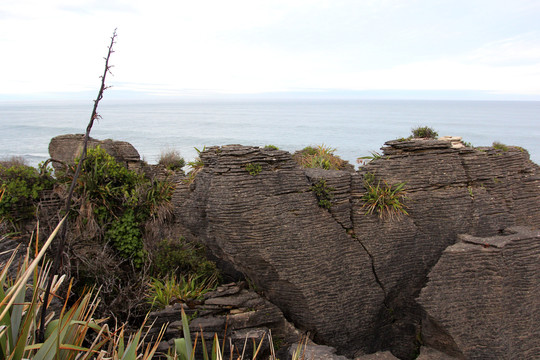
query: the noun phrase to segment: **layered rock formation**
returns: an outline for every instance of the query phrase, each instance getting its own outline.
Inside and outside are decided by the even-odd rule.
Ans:
[[[372,161],[356,172],[300,168],[286,151],[236,145],[209,148],[200,154],[204,166],[191,182],[179,179],[173,198],[177,235],[205,244],[233,277],[242,274],[256,285],[264,294],[295,326],[312,334],[316,342],[336,347],[339,354],[354,357],[389,350],[400,359],[425,358],[497,358],[488,356],[490,347],[504,358],[513,350],[518,358],[540,358],[538,337],[529,320],[539,320],[526,309],[538,309],[539,259],[538,237],[532,236],[523,241],[496,240],[487,257],[471,239],[500,235],[513,226],[537,227],[540,222],[540,170],[522,149],[510,147],[508,152],[491,148],[474,149],[456,145],[456,138],[442,140],[411,140],[386,142],[381,158]],[[375,182],[405,183],[407,215],[391,218],[366,213],[362,196],[366,192],[365,175]],[[323,179],[332,196],[330,209],[322,208],[313,190]],[[489,320],[473,314],[483,306],[484,296],[496,308]],[[467,282],[467,265],[477,260],[481,263],[474,265],[484,282]],[[498,325],[495,316],[511,320],[505,330],[497,334],[490,332]],[[517,339],[507,346],[494,343],[503,337]],[[486,353],[473,352],[474,346],[483,347]],[[479,332],[468,341],[466,333]],[[484,334],[490,342],[478,342]],[[504,269],[512,274],[504,279]],[[262,171],[251,171],[253,164]],[[513,289],[519,296],[512,297]]]
[[[205,166],[190,186],[179,184],[175,198],[176,217],[192,237],[207,244],[218,257],[225,259],[264,290],[267,297],[284,311],[285,315],[299,327],[311,331],[317,341],[337,347],[340,353],[350,356],[390,349],[398,357],[411,358],[417,355],[420,341],[422,310],[416,301],[430,271],[446,248],[456,242],[458,234],[495,235],[512,225],[538,225],[540,218],[540,201],[538,167],[528,160],[528,154],[515,147],[506,152],[488,149],[455,148],[450,141],[415,140],[387,142],[383,158],[371,162],[357,173],[299,169],[287,152],[240,146],[213,147],[200,155]],[[373,173],[376,180],[384,180],[391,184],[406,182],[408,215],[393,220],[365,214],[361,197],[365,191],[363,178],[366,173]],[[318,206],[312,187],[320,179],[325,179],[328,186],[334,189],[333,207],[328,211]],[[252,176],[245,168],[250,163],[260,164],[263,172]]]
[[[539,256],[540,252],[540,230],[532,230],[527,227],[509,228],[503,235],[488,237],[475,237],[468,235],[459,236],[459,242],[447,248],[434,268],[430,271],[428,284],[422,291],[418,300],[425,312],[423,323],[424,338],[429,345],[462,359],[531,359],[538,358],[540,351],[538,340],[540,336],[540,314],[539,310],[540,278]]]

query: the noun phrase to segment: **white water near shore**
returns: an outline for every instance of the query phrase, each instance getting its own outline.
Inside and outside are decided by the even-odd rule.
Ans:
[[[355,165],[358,157],[369,155],[371,151],[378,151],[385,141],[409,136],[412,128],[425,125],[433,128],[441,135],[461,136],[475,146],[489,146],[495,141],[528,149],[533,162],[540,163],[540,102],[528,101],[431,101],[409,100],[330,100],[169,102],[161,101],[109,101],[105,98],[100,105],[99,114],[103,117],[93,127],[91,136],[98,139],[110,138],[131,142],[147,162],[156,163],[162,150],[176,149],[189,161],[196,157],[195,147],[200,149],[204,146],[235,144],[263,146],[271,144],[291,152],[309,145],[323,144],[337,149],[337,154]],[[71,133],[84,133],[94,103],[90,100],[86,102],[77,101],[57,102],[0,102],[0,158],[18,155],[25,157],[32,166],[48,158],[48,143],[53,136]]]

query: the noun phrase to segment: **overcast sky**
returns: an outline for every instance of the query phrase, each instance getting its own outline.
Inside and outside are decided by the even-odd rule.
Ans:
[[[38,94],[97,90],[109,39],[116,27],[118,36],[112,61],[114,76],[107,81],[116,91],[131,90],[147,93],[186,96],[210,94],[251,94],[268,92],[346,90],[440,90],[481,91],[511,96],[526,95],[540,100],[540,0],[216,0],[0,0],[0,99],[15,95],[24,97]]]

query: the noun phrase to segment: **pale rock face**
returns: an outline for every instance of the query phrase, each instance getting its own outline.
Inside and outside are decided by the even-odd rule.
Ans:
[[[442,137],[441,137],[437,140],[448,141],[452,144],[452,148],[457,148],[455,149],[464,148],[465,146],[462,142],[462,137],[456,136],[444,136]]]

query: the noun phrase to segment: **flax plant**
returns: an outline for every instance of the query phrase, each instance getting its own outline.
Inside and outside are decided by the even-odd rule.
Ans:
[[[126,339],[123,327],[111,331],[103,319],[94,319],[93,315],[100,299],[90,291],[69,307],[66,299],[58,316],[52,312],[46,318],[44,331],[45,337],[43,342],[39,341],[37,335],[40,324],[40,314],[43,309],[44,289],[47,283],[50,266],[46,265],[39,268],[38,265],[64,222],[63,218],[32,261],[28,249],[14,280],[9,277],[10,269],[14,267],[18,249],[14,250],[9,260],[5,263],[0,271],[0,360],[8,359],[13,360],[33,359],[35,360],[105,359],[122,360],[151,359],[164,332],[164,327],[155,342],[143,347],[141,336],[142,328],[133,336]],[[53,277],[51,292],[54,298],[65,277]],[[48,297],[46,302],[50,303],[53,297]],[[89,338],[95,339],[88,346]],[[71,293],[69,285],[67,293]],[[89,332],[95,333],[90,337]]]

